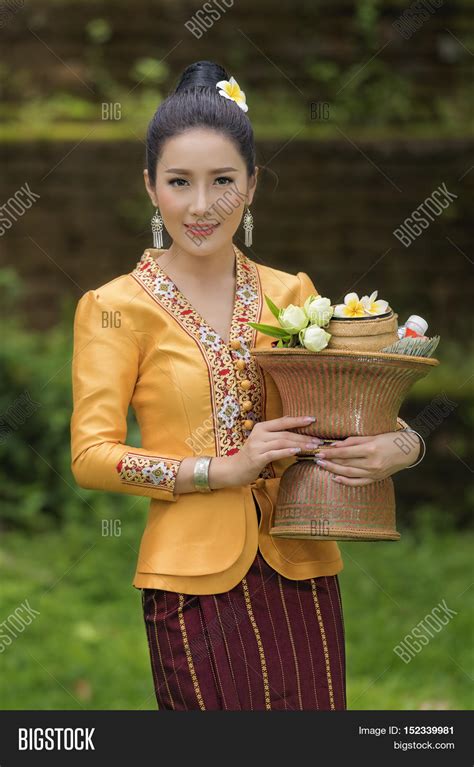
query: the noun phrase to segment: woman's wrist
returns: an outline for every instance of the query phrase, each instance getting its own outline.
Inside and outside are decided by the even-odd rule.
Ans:
[[[426,453],[426,444],[422,436],[416,431],[405,421],[399,417],[397,417],[397,425],[398,429],[396,433],[397,437],[401,434],[405,434],[410,448],[410,452],[414,453],[410,457],[411,459],[405,468],[410,468],[416,465],[422,461]],[[415,451],[414,446],[418,447]]]
[[[425,456],[426,452],[426,444],[422,436],[417,432],[410,427],[405,430],[412,438],[416,438],[417,442],[416,443],[417,447],[416,456],[414,459],[406,468],[411,468],[417,465],[422,461]]]
[[[395,433],[397,438],[396,442],[400,448],[400,440],[402,440],[403,449],[406,459],[404,468],[411,468],[419,464],[423,459],[426,453],[426,444],[421,435],[410,427],[405,428],[396,432]]]
[[[213,490],[242,484],[239,479],[234,460],[235,456],[221,456],[217,457],[213,456],[208,469],[208,475],[209,487]],[[187,457],[182,460],[176,476],[174,491],[175,495],[183,494],[193,492],[199,492],[196,488],[194,482],[194,468],[198,457]]]
[[[411,434],[417,439],[417,448],[416,454],[413,462],[418,461],[418,460],[421,456],[422,452],[423,444],[419,434],[411,430]]]
[[[239,479],[235,460],[236,456],[221,456],[212,458],[209,468],[209,484],[211,490],[215,490],[226,487],[233,486],[238,486],[242,484]]]

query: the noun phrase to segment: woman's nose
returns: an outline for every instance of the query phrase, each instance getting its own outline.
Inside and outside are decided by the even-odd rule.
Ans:
[[[203,189],[202,191],[197,191],[190,205],[190,212],[191,214],[203,216],[207,212],[208,208],[208,201],[206,193]]]

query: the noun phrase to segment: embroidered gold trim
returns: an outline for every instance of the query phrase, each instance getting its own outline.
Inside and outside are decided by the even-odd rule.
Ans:
[[[146,456],[141,454],[130,452],[126,452],[116,466],[121,482],[128,484],[137,485],[145,487],[153,487],[168,491],[173,493],[180,462],[179,460],[156,456]]]
[[[192,681],[196,694],[197,699],[201,710],[206,710],[206,708],[202,696],[190,649],[187,634],[183,613],[184,595],[179,593],[179,601],[178,612],[179,622],[189,669]]]
[[[279,660],[281,673],[282,675],[283,692],[285,696],[284,703],[285,701],[285,710],[287,710],[286,693],[286,683],[285,679],[284,666],[282,660],[274,622],[267,593],[265,586],[265,580],[262,571],[260,560],[258,557],[258,563],[263,592],[268,613],[269,618],[272,626],[272,630],[276,648]]]
[[[245,600],[249,617],[255,634],[259,652],[263,678],[265,701],[265,708],[271,710],[271,702],[269,688],[268,675],[265,656],[260,634],[253,612],[246,578],[244,577],[242,580],[244,591]]]
[[[257,422],[263,419],[264,381],[254,358],[250,354],[249,350],[255,343],[257,331],[246,323],[259,321],[263,302],[263,292],[256,264],[233,245],[236,258],[236,287],[234,307],[228,344],[216,333],[190,303],[159,265],[149,249],[144,252],[131,275],[144,289],[197,343],[210,371],[211,391],[214,425],[212,431],[215,442],[216,456],[229,456],[239,451],[250,433],[244,426],[245,419]],[[260,477],[269,478],[276,476],[271,463],[262,469]],[[238,359],[244,359],[246,364],[244,370],[237,370],[235,363]],[[252,409],[245,412],[243,403],[249,399],[252,403]],[[250,383],[249,389],[242,389],[240,385],[246,378]],[[238,340],[240,348],[234,349],[232,344]]]
[[[331,591],[331,586],[328,580],[328,576],[324,576],[328,592],[333,618],[333,622],[336,639],[337,646],[338,650],[338,656],[340,673],[341,681],[341,688],[343,692],[344,704],[346,706],[345,695],[344,674],[342,658],[341,649],[339,641],[339,634]]]
[[[315,580],[311,578],[312,591],[316,612],[321,634],[325,661],[329,696],[331,709],[335,709],[333,689],[328,648],[325,630],[320,608]]]

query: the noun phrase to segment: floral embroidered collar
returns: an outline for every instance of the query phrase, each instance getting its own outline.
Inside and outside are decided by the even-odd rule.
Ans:
[[[236,258],[236,286],[229,344],[211,327],[162,269],[155,257],[162,249],[147,248],[141,257],[131,275],[160,307],[178,322],[181,327],[198,345],[209,372],[214,424],[212,432],[216,441],[216,455],[231,455],[239,450],[247,438],[254,423],[264,418],[265,387],[264,377],[249,350],[255,345],[257,332],[247,322],[259,322],[263,303],[263,292],[256,264],[233,245]],[[271,464],[262,470],[261,476],[275,476]]]
[[[166,251],[162,249],[148,248],[143,254],[132,274],[159,302],[180,320],[191,319],[192,323],[183,323],[189,327],[190,324],[199,325],[201,337],[217,347],[221,344],[227,347],[237,340],[244,341],[243,335],[250,341],[254,340],[255,331],[245,324],[250,321],[257,321],[256,317],[260,314],[262,297],[256,264],[245,256],[234,244],[233,247],[236,258],[236,287],[229,339],[228,343],[209,324],[195,308],[161,267],[155,256]]]

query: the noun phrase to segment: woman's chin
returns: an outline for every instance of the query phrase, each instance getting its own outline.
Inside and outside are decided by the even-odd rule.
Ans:
[[[224,235],[219,225],[211,235],[207,236],[199,234],[186,233],[175,238],[172,238],[174,243],[185,250],[190,250],[194,252],[204,251],[208,252],[220,249],[232,243],[232,233]]]

